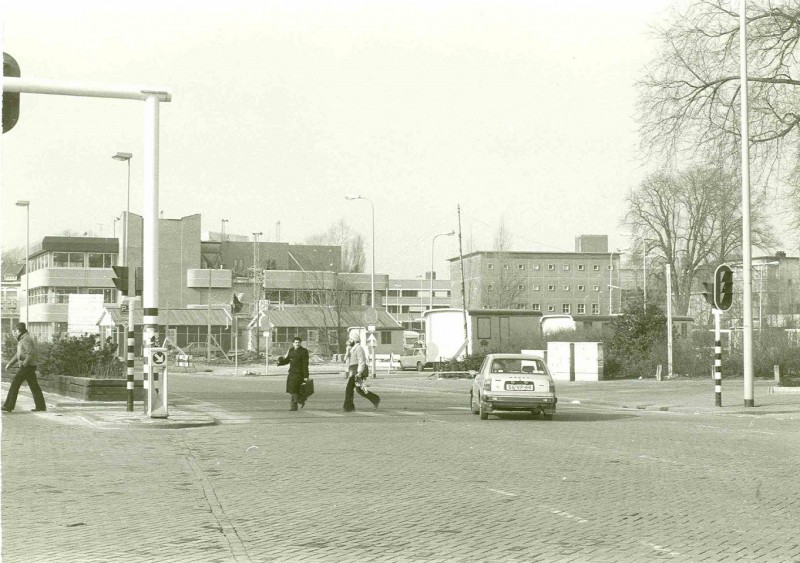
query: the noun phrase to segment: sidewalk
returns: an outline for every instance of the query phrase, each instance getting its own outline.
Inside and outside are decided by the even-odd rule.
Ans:
[[[152,418],[143,412],[143,405],[141,401],[134,403],[134,412],[128,412],[125,402],[80,401],[66,396],[44,392],[47,408],[46,412],[30,412],[34,407],[34,401],[26,383],[22,385],[14,411],[10,413],[3,413],[2,417],[17,416],[62,417],[67,416],[76,418],[87,424],[98,427],[113,428],[134,427],[148,429],[175,429],[216,425],[218,421],[209,415],[170,406],[167,418]],[[10,384],[9,382],[2,382],[2,399],[6,397]]]

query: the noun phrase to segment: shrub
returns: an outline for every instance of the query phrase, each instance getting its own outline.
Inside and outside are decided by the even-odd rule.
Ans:
[[[65,337],[59,338],[50,343],[43,343],[39,345],[39,370],[43,375],[50,374],[89,377],[112,378],[124,378],[125,374],[124,365],[115,355],[117,345],[107,342],[100,345],[95,336],[82,336],[80,337]]]

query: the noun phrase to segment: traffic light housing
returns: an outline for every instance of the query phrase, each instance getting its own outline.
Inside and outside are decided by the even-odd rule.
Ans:
[[[239,300],[238,295],[234,293],[232,298],[232,302],[231,307],[234,314],[240,313],[243,308],[244,304]]]
[[[143,267],[135,267],[134,293],[135,296],[141,296],[143,292]]]
[[[715,271],[714,284],[714,305],[718,310],[725,311],[731,307],[733,299],[733,273],[730,267],[724,264],[717,267]]]
[[[117,289],[121,292],[123,296],[127,296],[129,291],[128,266],[111,266],[114,272],[114,276],[113,281]]]
[[[17,122],[19,117],[20,97],[20,92],[4,92],[2,94],[2,132],[5,133],[13,128]],[[20,77],[21,75],[19,64],[12,56],[4,52],[3,55],[3,77]]]
[[[714,287],[714,283],[703,282],[702,284],[704,288],[703,296],[708,304],[714,307],[715,291]]]

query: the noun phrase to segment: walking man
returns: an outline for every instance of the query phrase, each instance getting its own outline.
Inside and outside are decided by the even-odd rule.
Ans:
[[[2,406],[2,411],[9,412],[14,410],[19,390],[23,382],[27,382],[33,396],[35,404],[33,411],[46,411],[46,405],[44,397],[36,376],[37,358],[36,342],[28,332],[25,322],[18,322],[17,327],[17,352],[7,364],[6,370],[18,362],[20,367],[13,379],[5,401]]]
[[[355,411],[354,398],[354,391],[371,402],[374,410],[377,410],[381,398],[376,394],[370,391],[366,391],[364,387],[364,381],[368,378],[369,372],[367,365],[367,359],[363,346],[352,338],[348,343],[348,347],[345,356],[345,361],[348,366],[348,379],[346,388],[346,392],[343,410],[347,412]]]
[[[290,411],[298,411],[298,404],[303,408],[306,398],[302,393],[301,388],[302,384],[309,378],[309,355],[308,350],[301,345],[302,339],[297,335],[293,340],[293,346],[289,350],[285,356],[279,357],[278,365],[284,365],[289,364],[289,370],[286,385],[286,392],[290,394]]]

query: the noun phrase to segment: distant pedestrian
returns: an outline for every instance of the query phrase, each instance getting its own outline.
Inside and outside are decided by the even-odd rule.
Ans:
[[[352,338],[348,343],[348,345],[345,356],[345,362],[348,367],[346,391],[343,410],[347,412],[355,411],[354,398],[354,391],[371,402],[375,411],[380,403],[380,397],[376,394],[365,389],[365,382],[370,374],[367,365],[367,356],[363,346]]]
[[[30,335],[24,322],[18,322],[17,327],[17,352],[7,364],[6,370],[18,362],[20,367],[13,379],[5,401],[2,406],[2,411],[9,412],[14,410],[19,390],[23,382],[27,382],[33,396],[35,405],[34,411],[46,411],[46,403],[36,375],[37,359],[37,351],[35,339]]]
[[[306,398],[302,393],[301,385],[309,378],[309,355],[308,350],[301,345],[302,339],[297,335],[293,340],[293,345],[288,351],[285,356],[280,356],[278,360],[278,365],[284,365],[289,364],[289,370],[286,385],[286,392],[290,394],[290,411],[298,411],[298,403],[301,408],[304,406]]]

